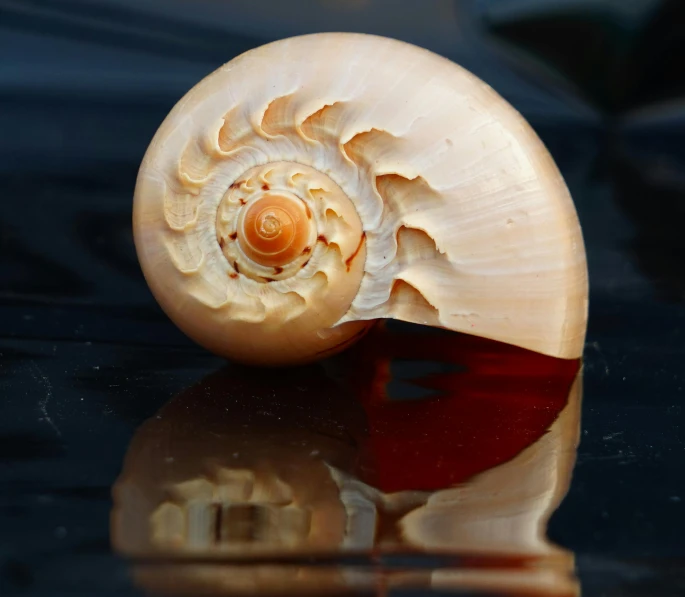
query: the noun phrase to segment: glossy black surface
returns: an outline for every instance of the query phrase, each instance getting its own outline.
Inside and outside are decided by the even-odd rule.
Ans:
[[[585,355],[581,443],[569,493],[550,521],[550,538],[575,553],[584,596],[673,596],[685,594],[685,436],[683,406],[685,395],[685,182],[682,146],[685,139],[682,61],[672,60],[684,44],[681,2],[558,3],[512,1],[419,3],[401,2],[192,2],[67,2],[0,2],[0,595],[137,595],[129,563],[112,553],[110,538],[111,493],[136,430],[173,398],[226,365],[193,345],[166,320],[146,288],[135,259],[130,228],[130,209],[137,167],[152,135],[174,102],[204,75],[242,51],[273,39],[309,31],[354,30],[390,35],[428,47],[466,66],[493,86],[526,116],[552,152],[575,199],[587,246],[591,288],[591,316]],[[405,594],[428,594],[424,587]]]

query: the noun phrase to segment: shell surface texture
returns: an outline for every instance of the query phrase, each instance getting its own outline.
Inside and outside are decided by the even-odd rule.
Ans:
[[[285,39],[246,52],[209,75],[183,97],[160,126],[141,164],[135,192],[133,223],[137,254],[150,289],[168,316],[192,339],[221,356],[252,364],[279,365],[312,361],[346,348],[363,334],[375,319],[392,318],[486,337],[564,359],[581,357],[586,329],[588,286],[584,243],[573,202],[552,157],[522,116],[480,79],[445,58],[403,42],[364,34],[326,33]]]

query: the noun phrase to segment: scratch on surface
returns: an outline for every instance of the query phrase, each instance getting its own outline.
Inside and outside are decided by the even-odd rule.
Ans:
[[[62,435],[58,427],[50,417],[47,411],[47,406],[49,401],[52,397],[52,386],[47,376],[45,375],[34,361],[30,361],[31,368],[34,372],[33,376],[35,381],[44,386],[45,390],[45,395],[38,401],[38,407],[43,415],[43,419],[52,427],[59,437]]]
[[[604,436],[603,435],[603,440],[606,441],[612,440],[618,436],[623,434],[624,432],[622,431],[618,431],[620,432],[616,432],[608,434]]]
[[[626,465],[638,461],[638,458],[632,453],[626,453],[622,450],[619,450],[617,454],[604,455],[600,456],[588,453],[579,453],[577,461],[579,465],[589,462],[607,461],[616,460],[618,465]]]
[[[608,362],[602,350],[601,350],[599,342],[595,341],[588,344],[588,345],[595,349],[603,364],[605,376],[609,376],[610,371],[609,370]]]

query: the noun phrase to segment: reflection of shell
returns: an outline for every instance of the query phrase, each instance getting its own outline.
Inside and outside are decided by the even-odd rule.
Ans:
[[[445,353],[445,362],[460,362],[452,357],[462,348],[470,355],[469,372],[443,373],[443,382],[451,378],[452,392],[411,402],[427,406],[436,401],[457,403],[477,398],[496,406],[517,401],[516,425],[506,435],[535,434],[535,441],[512,457],[501,451],[506,439],[472,426],[481,437],[480,449],[490,442],[507,458],[456,484],[446,482],[434,491],[383,490],[368,481],[369,460],[362,457],[369,429],[360,404],[318,366],[281,371],[279,376],[249,375],[254,372],[227,366],[176,397],[137,431],[114,489],[111,537],[116,552],[134,559],[135,581],[149,591],[178,595],[301,593],[316,582],[319,595],[327,589],[380,586],[378,574],[388,587],[488,590],[503,594],[577,596],[577,581],[572,577],[573,555],[549,543],[545,537],[546,522],[568,489],[578,440],[582,377],[565,372],[545,370],[545,361],[564,366],[570,363],[455,334]],[[309,556],[418,552],[437,556],[464,556],[463,567],[432,570],[421,560],[420,570],[347,570],[323,577],[319,566],[291,576],[289,566],[266,569],[255,565],[256,560],[291,559],[305,562]],[[426,442],[405,436],[405,440],[424,455],[424,468],[458,467],[458,460],[430,450],[429,443],[447,444],[443,454],[461,454],[461,459],[474,459],[478,449],[462,450],[457,428],[470,422],[450,418],[455,434],[428,433]],[[385,399],[386,435],[398,437],[410,410],[399,402]],[[383,354],[394,353],[401,341],[395,333],[372,345],[378,328],[363,343],[380,357],[374,364],[384,369]],[[546,431],[530,425],[526,412],[551,409],[555,420]],[[425,370],[426,361],[412,361],[425,371],[404,381],[439,386],[440,376]],[[515,368],[526,383],[512,392],[504,382]],[[377,377],[360,370],[360,384],[379,391]],[[338,361],[339,373],[359,370],[352,359]],[[418,465],[398,452],[412,474],[419,477]],[[251,563],[237,568],[227,563],[239,560]],[[530,398],[547,396],[546,405]],[[461,383],[470,374],[472,384]],[[420,336],[412,345],[422,346]]]
[[[427,550],[454,550],[477,554],[544,555],[562,550],[550,544],[545,535],[548,520],[568,491],[579,439],[582,392],[582,372],[580,372],[570,388],[567,405],[545,435],[510,461],[477,475],[469,483],[435,492],[426,503],[406,516],[402,521],[403,535],[408,542]]]
[[[390,317],[485,336],[562,358],[580,356],[585,332],[587,281],[583,243],[573,205],[559,172],[541,142],[519,114],[485,84],[456,65],[425,50],[393,40],[357,34],[317,34],[275,42],[238,57],[202,81],[181,100],[161,126],[143,161],[136,190],[134,225],[139,258],[150,287],[167,313],[186,333],[215,352],[244,361],[273,363],[309,360],[341,347],[364,330],[366,321]],[[246,249],[249,230],[241,227],[251,206],[260,201],[293,207],[272,230],[296,230],[283,253],[265,258]]]
[[[365,422],[362,407],[351,401],[343,386],[333,381],[319,365],[283,370],[276,376],[254,375],[253,370],[226,366],[175,397],[137,431],[127,452],[121,475],[114,488],[111,535],[114,548],[124,555],[135,557],[162,553],[186,555],[219,551],[234,558],[297,551],[319,552],[337,550],[345,531],[344,508],[326,462],[347,471],[355,463],[357,446],[351,438],[363,433]]]

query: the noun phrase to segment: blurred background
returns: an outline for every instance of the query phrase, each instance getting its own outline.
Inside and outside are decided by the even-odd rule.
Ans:
[[[146,287],[135,256],[130,225],[133,190],[138,167],[152,135],[177,100],[200,79],[244,51],[279,38],[320,31],[355,31],[389,36],[420,45],[456,61],[486,81],[527,118],[554,156],[575,200],[587,246],[591,287],[590,324],[586,353],[584,432],[573,488],[552,522],[551,537],[577,551],[586,571],[608,557],[683,558],[685,533],[682,418],[685,334],[685,1],[671,0],[0,0],[0,325],[4,372],[0,377],[8,413],[0,419],[0,463],[35,459],[37,467],[9,478],[5,524],[11,538],[0,537],[5,579],[15,589],[27,581],[18,487],[36,486],[50,459],[70,452],[63,439],[70,427],[86,437],[71,453],[102,440],[116,446],[110,456],[96,448],[99,473],[70,481],[84,489],[79,506],[102,522],[109,506],[109,487],[134,426],[197,375],[192,363],[215,365],[165,318]],[[106,536],[90,536],[86,522],[67,531],[54,517],[45,523],[51,542],[87,537],[94,549],[105,549]],[[91,401],[109,424],[105,432],[78,422],[82,412],[67,403],[71,394]],[[39,390],[53,401],[40,434],[28,429],[34,418],[26,397]],[[28,355],[45,360],[51,353],[65,355],[69,368],[44,360],[43,370],[55,372],[48,382],[22,366]],[[122,386],[131,379],[141,386],[161,370],[169,373],[168,382],[150,384],[147,404]],[[57,484],[71,474],[58,466],[44,476]],[[98,355],[86,368],[75,341]]]

